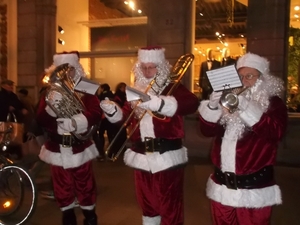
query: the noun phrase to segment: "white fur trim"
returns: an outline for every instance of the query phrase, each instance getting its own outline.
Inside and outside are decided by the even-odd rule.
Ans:
[[[146,113],[140,122],[140,126],[139,126],[141,137],[141,139],[143,142],[145,137],[155,138],[154,128],[153,121],[153,117],[148,113]]]
[[[143,223],[141,224],[146,225],[160,225],[161,223],[161,216],[151,217],[143,216]]]
[[[75,168],[82,165],[87,162],[97,157],[99,154],[95,144],[93,144],[88,147],[82,152],[75,154],[73,154],[71,146],[70,148],[65,148],[60,145],[60,152],[51,152],[50,150],[46,149],[44,145],[42,147],[39,156],[40,159],[45,162],[52,165],[64,167],[62,168],[66,169],[71,168]]]
[[[165,55],[164,53],[165,49],[163,48],[159,48],[155,49],[139,49],[138,52],[138,60],[142,63],[150,63],[159,64],[165,61]]]
[[[57,66],[67,63],[71,65],[73,67],[77,68],[79,65],[79,59],[77,55],[77,54],[73,53],[75,54],[55,54],[53,57],[53,63],[56,67]]]
[[[69,209],[72,209],[76,207],[75,202],[75,200],[73,203],[67,206],[61,208],[60,207],[61,211],[65,211]],[[92,210],[94,209],[96,205],[94,203],[93,205],[85,206],[80,206],[81,209],[86,210]]]
[[[235,130],[231,130],[231,131],[226,130],[224,136],[222,140],[221,149],[221,170],[224,172],[235,172],[236,160],[236,145],[238,137],[237,136],[235,133]]]
[[[199,105],[198,110],[200,114],[203,118],[204,119],[209,122],[216,123],[217,123],[220,118],[222,114],[222,110],[221,107],[218,107],[218,109],[214,110],[209,109],[208,106],[209,100],[203,100],[205,101],[201,101],[200,106]]]
[[[266,59],[255,54],[250,53],[246,53],[246,54],[239,58],[237,62],[237,69],[244,67],[248,67],[256,69],[262,73],[263,74],[265,74],[269,72],[269,61]]]
[[[105,113],[104,114],[106,118],[107,118],[109,122],[114,123],[121,121],[123,117],[123,113],[122,110],[119,106],[115,105],[116,106],[116,110],[117,110],[114,115],[110,117]]]
[[[56,113],[52,110],[50,106],[47,105],[45,108],[45,110],[49,115],[53,117],[57,117]]]
[[[127,149],[125,153],[124,154],[124,161],[126,165],[134,168],[139,169],[146,171],[150,171],[154,173],[165,170],[171,167],[182,164],[187,163],[188,161],[187,149],[183,146],[181,149],[168,151],[162,154],[158,152],[149,153],[143,154],[137,153],[131,150],[132,149]]]
[[[64,211],[75,208],[75,199],[74,202],[67,206],[63,207],[60,208],[61,211]]]
[[[258,208],[275,205],[278,205],[282,203],[281,192],[279,186],[275,185],[268,187],[257,189],[236,189],[238,190],[229,189],[224,185],[220,185],[215,183],[210,177],[207,183],[206,192],[207,196],[211,199],[224,205],[235,207]]]
[[[59,126],[57,126],[57,133],[60,135],[72,135],[70,134],[72,133],[68,132],[64,129]]]
[[[240,116],[243,121],[249,126],[251,127],[259,121],[264,111],[264,109],[260,106],[258,102],[250,101],[247,106],[247,108],[243,111],[241,111]]]
[[[80,208],[84,210],[93,210],[95,208],[96,204],[92,204],[94,205],[85,206],[81,206],[80,204]]]
[[[160,112],[161,114],[166,116],[171,117],[176,113],[178,107],[178,103],[176,99],[174,98],[176,97],[170,96],[160,96],[160,98],[164,100],[165,104],[161,110]]]
[[[83,133],[87,131],[88,123],[87,119],[82,113],[80,114],[74,115],[72,118],[75,120],[76,124],[76,129],[75,133],[79,133],[77,134]]]

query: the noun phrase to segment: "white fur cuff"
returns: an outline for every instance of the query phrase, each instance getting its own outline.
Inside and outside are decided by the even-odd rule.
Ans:
[[[82,114],[79,114],[75,115],[71,118],[75,120],[76,124],[77,128],[76,126],[76,130],[75,132],[79,134],[82,133],[83,133],[87,131],[88,123],[87,118]]]
[[[176,101],[175,97],[171,96],[160,96],[160,97],[165,103],[160,112],[160,114],[170,117],[171,117],[176,113],[178,106],[177,99]]]
[[[203,118],[205,120],[209,122],[216,123],[220,118],[222,114],[222,110],[219,106],[217,110],[211,110],[208,106],[209,100],[204,100],[206,101],[201,101],[200,106],[199,105],[198,110],[200,114]]]
[[[262,108],[258,103],[251,101],[250,101],[246,109],[240,113],[240,116],[243,121],[249,126],[251,127],[259,121],[263,113],[263,109]]]
[[[47,105],[45,108],[45,110],[49,115],[53,117],[57,117],[56,113],[50,108],[51,107]]]

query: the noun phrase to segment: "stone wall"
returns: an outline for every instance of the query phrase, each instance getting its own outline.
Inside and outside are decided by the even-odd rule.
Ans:
[[[120,11],[106,7],[101,1],[97,0],[89,0],[89,20],[109,19],[114,18],[122,18],[127,16],[123,14]]]
[[[18,79],[18,86],[27,88],[29,90],[29,94],[36,99],[38,91],[42,84],[41,82],[43,75],[44,69],[52,63],[52,57],[55,52],[56,36],[56,0],[28,0],[26,1],[18,1],[18,12],[17,16],[18,30],[18,45],[17,49],[18,61],[17,67]]]
[[[287,76],[288,54],[288,48],[289,16],[290,0],[272,1],[263,0],[259,1],[255,0],[248,0],[247,19],[247,51],[258,54],[267,58],[270,62],[270,69],[273,74],[285,80]]]
[[[278,161],[283,163],[300,165],[300,114],[298,113],[290,113],[289,116],[289,120],[286,134],[283,139],[279,147],[277,157]]]

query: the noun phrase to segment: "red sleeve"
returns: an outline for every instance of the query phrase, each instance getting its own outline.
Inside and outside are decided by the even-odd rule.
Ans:
[[[96,95],[92,95],[87,94],[82,97],[82,100],[85,106],[85,110],[83,113],[86,117],[88,121],[88,126],[90,127],[94,125],[99,123],[101,119],[102,115],[102,111],[100,107],[100,102]]]
[[[286,131],[288,118],[287,109],[286,105],[282,99],[276,96],[275,96],[270,99],[270,104],[266,113],[263,114],[259,122],[255,124],[252,128],[252,131],[258,135],[265,137],[267,139],[275,139],[276,141],[282,138],[285,132]]]
[[[183,116],[195,113],[196,112],[199,105],[199,101],[196,95],[189,91],[184,85],[180,84],[178,84],[178,88],[177,86],[172,93],[169,93],[171,88],[172,88],[172,84],[171,83],[162,93],[162,95],[167,95],[174,96],[178,104],[178,107],[176,113],[178,115]]]
[[[36,117],[36,119],[39,125],[44,128],[49,132],[54,132],[55,134],[57,130],[57,126],[56,117],[53,117],[48,114],[45,109],[45,108],[47,105],[43,96],[40,100],[37,110]]]

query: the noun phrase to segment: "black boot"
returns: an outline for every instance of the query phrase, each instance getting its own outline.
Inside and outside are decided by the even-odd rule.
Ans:
[[[95,212],[95,209],[91,210],[82,210],[83,214],[85,218],[84,221],[84,225],[97,225],[97,216]]]
[[[62,224],[65,225],[77,225],[76,216],[73,208],[71,209],[70,209],[63,211]]]

